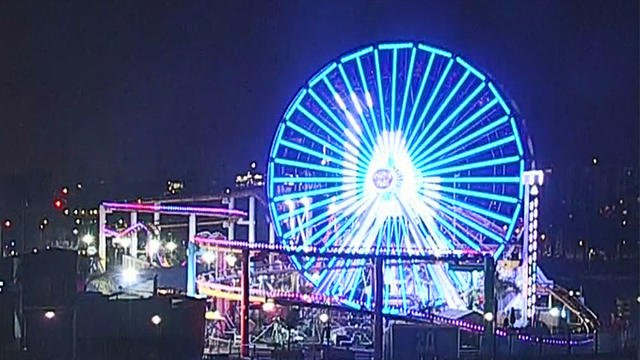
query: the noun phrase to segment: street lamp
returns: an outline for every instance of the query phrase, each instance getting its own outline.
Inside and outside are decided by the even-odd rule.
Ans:
[[[162,322],[162,318],[157,314],[156,314],[152,316],[150,320],[153,325],[157,326]]]
[[[82,240],[85,244],[89,245],[90,244],[94,241],[94,236],[90,234],[85,234],[82,238]]]
[[[489,312],[485,313],[483,317],[484,317],[484,319],[488,322],[492,322],[494,320],[494,316],[492,312]]]
[[[55,316],[55,312],[50,310],[44,313],[44,317],[48,320],[50,320],[54,318]]]
[[[165,245],[166,249],[170,251],[174,251],[177,247],[177,244],[174,242],[170,241]]]
[[[322,324],[327,323],[329,319],[329,315],[326,313],[322,313],[319,315],[319,319]]]

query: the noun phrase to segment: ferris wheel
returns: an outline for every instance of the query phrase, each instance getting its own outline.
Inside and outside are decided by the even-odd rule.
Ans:
[[[267,178],[269,209],[276,233],[283,245],[301,249],[312,247],[322,252],[419,255],[450,251],[483,251],[498,256],[512,236],[522,205],[523,190],[521,183],[525,162],[520,122],[493,82],[462,58],[447,51],[423,44],[409,43],[382,43],[360,49],[331,62],[312,77],[292,100],[281,120],[271,147]],[[479,281],[473,275],[458,273],[444,264],[419,264],[400,259],[386,264],[384,301],[387,311],[401,313],[420,305],[434,304],[456,309],[467,308],[462,293]],[[370,306],[371,291],[364,260],[292,255],[291,260],[319,293]]]

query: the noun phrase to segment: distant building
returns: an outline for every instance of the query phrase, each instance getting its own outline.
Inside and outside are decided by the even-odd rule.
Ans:
[[[548,169],[545,187],[542,197],[543,211],[541,215],[545,238],[543,246],[545,256],[550,256],[583,259],[596,256],[611,259],[637,257],[638,221],[638,169],[629,167],[605,166],[599,164],[590,166],[579,166],[563,169]]]

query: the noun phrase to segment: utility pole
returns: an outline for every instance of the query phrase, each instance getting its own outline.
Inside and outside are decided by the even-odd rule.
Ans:
[[[484,332],[482,338],[482,351],[484,359],[495,359],[496,347],[496,343],[495,324],[497,317],[495,312],[496,308],[495,295],[495,264],[492,256],[486,256],[484,262],[484,316]]]
[[[374,299],[374,359],[379,360],[383,358],[383,297],[384,282],[383,275],[383,258],[377,256],[374,261],[373,293],[372,295]]]
[[[247,357],[249,354],[249,286],[249,250],[245,247],[242,251],[241,277],[241,320],[240,318],[241,326],[241,347],[240,352],[242,357]]]

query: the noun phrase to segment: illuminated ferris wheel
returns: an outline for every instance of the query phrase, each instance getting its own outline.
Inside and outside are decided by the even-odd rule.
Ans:
[[[417,43],[382,43],[358,50],[331,62],[311,78],[292,100],[279,125],[270,153],[267,184],[270,212],[276,232],[283,245],[299,248],[312,247],[320,251],[417,255],[453,251],[484,251],[498,256],[513,233],[522,204],[523,193],[521,182],[525,161],[519,122],[493,82],[463,59],[447,51]],[[478,280],[470,273],[456,272],[445,264],[417,264],[407,260],[387,261],[385,272],[385,306],[388,311],[401,313],[420,305],[442,306],[459,310],[467,306],[462,294]],[[292,262],[314,286],[316,292],[342,299],[347,303],[371,305],[371,290],[364,259],[321,258],[310,256],[291,256]]]

